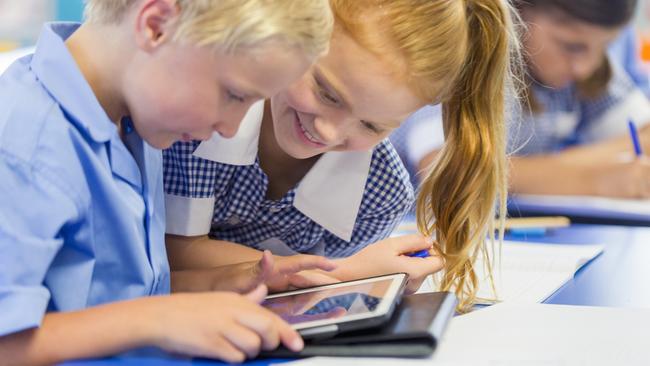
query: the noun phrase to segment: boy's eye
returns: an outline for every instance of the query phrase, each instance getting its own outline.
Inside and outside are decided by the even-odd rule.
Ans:
[[[227,95],[229,99],[237,102],[242,103],[245,101],[245,97],[238,95],[230,90],[226,90]]]
[[[361,120],[361,125],[362,123],[363,127],[372,132],[378,134],[382,132],[384,132],[383,131],[372,123],[367,121]]]

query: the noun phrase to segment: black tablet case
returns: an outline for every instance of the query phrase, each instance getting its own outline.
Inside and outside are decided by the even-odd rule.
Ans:
[[[261,357],[289,358],[319,356],[366,357],[428,357],[433,353],[441,336],[444,331],[449,320],[453,315],[457,301],[455,296],[448,292],[437,292],[405,296],[395,310],[394,314],[386,325],[381,327],[338,334],[330,338],[306,340],[305,348],[300,352],[293,352],[285,348],[280,348],[276,350],[262,353]]]

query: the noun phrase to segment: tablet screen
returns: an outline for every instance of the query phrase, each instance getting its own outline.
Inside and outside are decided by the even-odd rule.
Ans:
[[[288,293],[269,297],[261,304],[291,324],[311,323],[316,322],[321,323],[333,320],[342,321],[346,319],[360,319],[370,317],[377,313],[381,313],[382,309],[388,310],[394,300],[397,293],[396,289],[400,288],[400,278],[386,277],[355,281]],[[384,301],[389,303],[382,305]]]

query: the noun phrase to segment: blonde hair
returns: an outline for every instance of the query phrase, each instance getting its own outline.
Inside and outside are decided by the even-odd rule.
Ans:
[[[394,64],[402,67],[402,73],[414,92],[429,103],[442,103],[446,143],[422,184],[417,203],[418,228],[426,235],[435,235],[439,249],[446,261],[440,283],[442,290],[454,290],[459,300],[458,310],[465,311],[475,302],[478,284],[474,265],[479,254],[483,253],[489,265],[490,256],[485,244],[489,233],[494,242],[496,203],[500,205],[498,225],[501,233],[505,219],[507,186],[506,126],[506,98],[517,96],[514,88],[521,66],[516,29],[516,14],[506,0],[332,0],[332,6],[336,19],[349,34],[365,47],[384,58],[394,58]]]
[[[269,41],[279,41],[284,45],[301,49],[307,56],[313,59],[327,52],[333,24],[332,15],[328,0],[174,0],[180,12],[176,31],[174,35],[175,40],[189,41],[201,46],[210,46],[229,51],[237,49],[255,47]],[[85,15],[87,22],[103,24],[119,23],[132,8],[142,0],[88,0],[85,10]]]

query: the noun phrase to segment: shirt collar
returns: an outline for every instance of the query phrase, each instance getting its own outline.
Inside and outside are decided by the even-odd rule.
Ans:
[[[345,241],[350,241],[365,189],[370,167],[373,150],[360,152],[327,152],[321,157],[300,182],[295,191],[294,207],[321,226]],[[194,156],[224,164],[239,165],[253,165],[257,157],[260,128],[264,109],[264,102],[262,101],[253,105],[244,118],[236,135],[229,140],[216,134],[209,140],[202,142],[194,152]]]
[[[201,143],[194,152],[193,155],[204,159],[226,164],[243,166],[253,164],[257,157],[259,137],[264,108],[264,101],[263,100],[253,104],[245,115],[235,136],[231,138],[225,138],[216,133],[208,140]]]
[[[87,132],[90,137],[98,142],[107,142],[116,131],[116,126],[110,120],[96,98],[90,86],[80,71],[77,64],[68,50],[64,42],[71,34],[79,28],[80,24],[76,23],[48,23],[43,26],[36,49],[31,61],[31,67],[45,88],[59,104],[64,111],[70,116],[70,120],[82,130]]]

